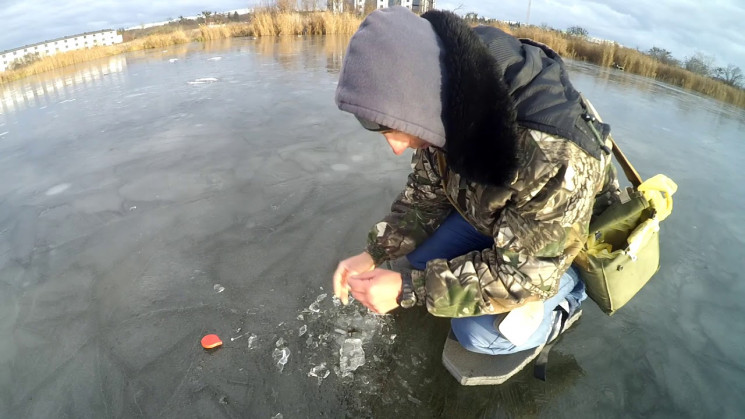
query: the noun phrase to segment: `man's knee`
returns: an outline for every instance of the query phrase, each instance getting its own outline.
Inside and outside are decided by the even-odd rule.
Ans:
[[[514,352],[515,346],[495,330],[493,324],[495,316],[489,315],[476,317],[458,318],[451,319],[451,327],[453,332],[461,345],[468,350],[473,352],[493,355],[506,354]]]

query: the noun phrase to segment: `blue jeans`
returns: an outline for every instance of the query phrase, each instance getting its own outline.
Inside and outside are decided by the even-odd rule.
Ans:
[[[534,348],[546,342],[552,326],[552,313],[565,299],[568,303],[570,315],[575,312],[583,300],[587,297],[584,284],[574,268],[570,268],[561,278],[558,293],[544,302],[544,317],[542,323],[526,342],[519,346],[514,345],[500,334],[494,326],[495,321],[500,315],[486,315],[451,319],[451,329],[461,345],[470,351],[494,355],[512,353]],[[428,260],[443,258],[450,259],[475,250],[482,250],[493,246],[493,238],[480,233],[455,211],[450,214],[433,235],[406,257],[415,269],[424,270]]]

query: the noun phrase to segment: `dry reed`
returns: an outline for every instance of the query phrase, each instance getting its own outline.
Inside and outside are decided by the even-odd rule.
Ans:
[[[306,34],[318,35],[341,34],[353,34],[361,23],[361,19],[355,15],[344,13],[337,14],[327,11],[308,13],[279,12],[271,9],[265,9],[256,12],[249,24],[250,28],[249,32],[255,36],[297,35]]]
[[[556,30],[548,30],[531,26],[523,26],[515,28],[502,23],[494,23],[493,25],[515,36],[522,38],[528,38],[547,45],[562,56],[578,60],[590,62],[599,66],[619,68],[629,73],[651,78],[673,85],[698,92],[740,107],[745,107],[745,90],[740,88],[728,85],[720,81],[691,72],[679,67],[666,65],[637,50],[621,46],[613,42],[596,43],[580,37],[572,36]]]

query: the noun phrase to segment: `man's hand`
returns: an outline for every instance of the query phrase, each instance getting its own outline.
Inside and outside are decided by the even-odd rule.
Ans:
[[[347,281],[350,275],[354,275],[369,271],[375,268],[374,262],[371,256],[366,252],[362,252],[362,253],[344,260],[339,263],[333,277],[333,283],[334,295],[340,299],[344,305],[348,304],[348,286]]]
[[[350,276],[347,281],[352,295],[364,305],[376,313],[381,314],[386,313],[399,306],[397,300],[402,290],[402,279],[400,273],[388,270],[380,269],[375,269],[371,271]]]

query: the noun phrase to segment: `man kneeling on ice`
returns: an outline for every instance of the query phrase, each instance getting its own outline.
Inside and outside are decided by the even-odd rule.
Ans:
[[[377,314],[425,303],[430,314],[451,318],[452,331],[458,343],[471,352],[494,355],[509,354],[539,347],[559,334],[569,318],[577,317],[580,304],[586,297],[584,286],[571,264],[585,241],[596,195],[618,186],[603,142],[611,129],[590,116],[578,92],[571,86],[560,57],[546,46],[527,40],[519,40],[493,27],[470,28],[461,18],[449,12],[431,11],[420,17],[400,6],[371,12],[350,41],[335,96],[339,109],[353,114],[366,129],[382,133],[396,156],[414,148],[411,173],[404,189],[392,205],[391,212],[370,231],[366,251],[340,262],[333,278],[334,292],[345,304],[349,294]],[[405,256],[413,269],[401,273],[379,268],[384,262]]]

